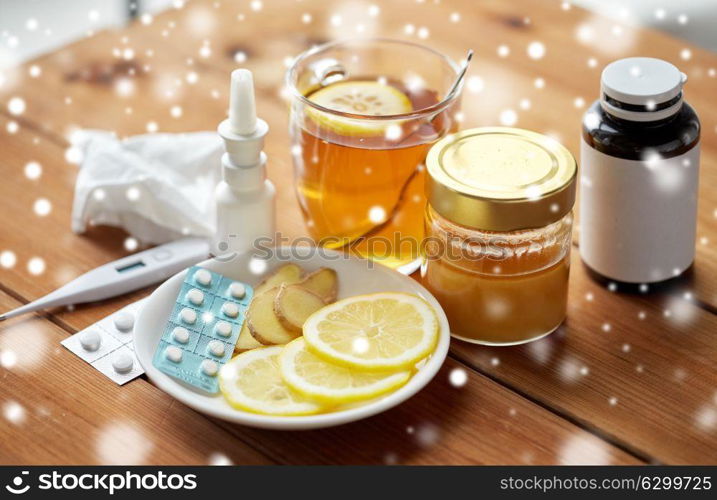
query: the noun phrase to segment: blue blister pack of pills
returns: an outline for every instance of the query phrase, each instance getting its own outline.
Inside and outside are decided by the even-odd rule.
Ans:
[[[242,326],[248,306],[252,298],[253,290],[250,286],[206,269],[194,266],[188,270],[184,281],[153,358],[153,365],[164,373],[210,393],[217,393],[219,389],[217,375],[221,366],[230,360]]]

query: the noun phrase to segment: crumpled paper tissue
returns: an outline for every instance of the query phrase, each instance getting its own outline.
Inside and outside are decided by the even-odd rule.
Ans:
[[[72,214],[72,230],[77,233],[85,232],[88,225],[107,225],[121,227],[144,244],[160,244],[185,236],[211,237],[215,231],[213,192],[220,176],[220,159],[223,152],[222,142],[215,132],[197,132],[177,134],[159,133],[135,136],[120,140],[107,131],[84,130],[74,134],[71,143],[82,153],[79,172],[76,181]]]

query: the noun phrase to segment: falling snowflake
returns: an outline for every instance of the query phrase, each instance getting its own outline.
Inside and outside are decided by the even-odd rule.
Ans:
[[[232,461],[225,455],[219,452],[215,452],[210,455],[208,461],[208,465],[217,466],[228,466],[233,465]]]
[[[9,250],[5,250],[0,253],[0,266],[7,269],[12,268],[16,264],[17,260],[15,253]]]
[[[125,239],[124,243],[124,247],[127,251],[132,252],[136,251],[139,245],[139,243],[136,239],[132,237],[129,237]]]
[[[26,177],[31,180],[38,180],[42,173],[42,167],[38,162],[32,161],[26,164],[24,168],[24,173]]]
[[[399,139],[402,134],[402,130],[401,126],[396,124],[392,124],[387,127],[385,133],[385,138],[390,141],[394,141]]]
[[[484,90],[484,82],[482,78],[478,76],[470,76],[466,82],[467,87],[470,92],[478,93]]]
[[[538,41],[534,41],[529,44],[527,50],[528,56],[532,59],[538,60],[544,57],[546,50],[544,44]]]
[[[40,275],[45,271],[46,267],[45,261],[39,257],[33,257],[28,261],[27,268],[30,273],[34,275]]]
[[[140,464],[145,462],[149,455],[153,447],[153,441],[144,434],[139,427],[127,422],[116,423],[112,422],[99,431],[99,435],[95,444],[98,461],[102,464],[112,465],[127,464]]]
[[[371,222],[375,224],[379,224],[385,221],[387,216],[386,211],[383,207],[377,205],[370,208],[368,213],[368,217]]]
[[[256,258],[251,258],[248,266],[251,273],[255,275],[261,275],[266,271],[267,267],[267,263],[265,260]]]
[[[15,401],[9,401],[5,403],[3,408],[3,412],[6,419],[11,423],[15,425],[19,425],[23,423],[25,419],[25,411],[24,407]]]
[[[34,202],[33,209],[35,213],[39,216],[44,216],[48,215],[51,211],[52,207],[50,201],[45,198],[39,198]]]
[[[139,189],[139,188],[133,186],[133,187],[128,188],[125,193],[126,197],[129,201],[134,201],[132,202],[139,200],[141,193]]]
[[[20,115],[25,112],[26,108],[26,104],[24,100],[20,97],[13,97],[8,101],[7,108],[8,112],[13,115]]]
[[[449,375],[449,383],[455,387],[463,387],[467,382],[468,377],[467,373],[464,369],[460,368],[454,368]]]
[[[518,119],[517,113],[511,109],[506,109],[500,112],[499,121],[502,125],[507,126],[512,126],[516,124]]]
[[[0,366],[6,369],[10,369],[14,367],[17,361],[17,356],[15,352],[7,349],[0,352]]]
[[[83,159],[83,153],[81,149],[75,146],[71,146],[65,150],[65,159],[68,163],[75,164],[80,164]]]

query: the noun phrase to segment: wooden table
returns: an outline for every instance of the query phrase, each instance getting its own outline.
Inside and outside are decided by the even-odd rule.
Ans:
[[[0,428],[0,463],[40,463],[431,464],[564,464],[717,463],[717,156],[716,55],[652,30],[629,27],[553,0],[485,1],[455,0],[374,2],[379,11],[364,2],[264,1],[261,10],[253,10],[249,1],[197,1],[120,29],[103,31],[5,73],[0,92],[0,174],[0,251],[7,251],[0,272],[0,311],[34,300],[87,270],[126,254],[123,231],[98,227],[79,237],[69,230],[76,166],[66,161],[69,135],[76,128],[111,129],[121,136],[143,133],[155,126],[161,131],[213,130],[226,113],[229,73],[243,56],[256,77],[260,113],[273,129],[268,139],[269,174],[278,187],[279,229],[291,238],[305,233],[292,186],[286,104],[281,95],[286,58],[324,41],[350,35],[381,35],[421,41],[458,58],[470,47],[477,51],[464,97],[465,127],[497,124],[502,110],[515,110],[519,126],[554,135],[576,153],[583,107],[598,96],[600,68],[613,59],[634,55],[656,56],[676,63],[689,77],[685,95],[701,116],[703,128],[697,257],[693,271],[672,285],[644,294],[615,293],[588,278],[575,250],[570,282],[569,318],[559,332],[539,342],[516,348],[485,348],[454,341],[445,367],[425,390],[397,408],[361,422],[321,431],[285,433],[250,429],[208,418],[178,403],[142,378],[119,388],[59,345],[60,340],[151,291],[146,290],[105,302],[10,320],[0,325],[0,402],[4,419]],[[525,48],[535,40],[547,48],[543,59],[531,59]],[[15,116],[5,105],[13,97],[23,98],[27,109]],[[450,385],[449,374],[458,368],[468,374],[463,387]],[[42,197],[51,203],[51,211],[42,217],[33,211],[34,202]],[[42,175],[32,180],[24,172],[29,161],[41,164]],[[37,256],[46,264],[43,273],[31,274],[27,264]],[[498,55],[501,45],[508,47],[508,56]],[[169,110],[181,106],[180,118]]]

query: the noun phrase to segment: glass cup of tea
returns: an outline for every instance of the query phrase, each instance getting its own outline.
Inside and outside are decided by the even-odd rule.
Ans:
[[[319,245],[342,249],[410,273],[418,267],[423,236],[425,157],[430,146],[447,134],[457,130],[461,88],[451,91],[460,70],[460,66],[444,55],[427,47],[404,41],[374,38],[333,42],[313,48],[299,56],[287,72],[287,85],[291,95],[290,129],[297,195],[309,233]]]

